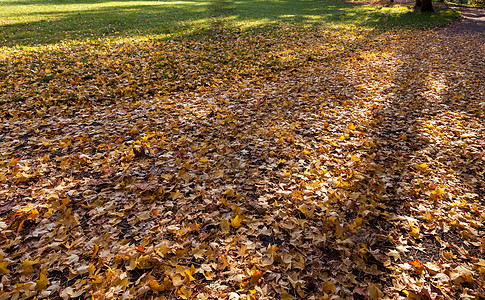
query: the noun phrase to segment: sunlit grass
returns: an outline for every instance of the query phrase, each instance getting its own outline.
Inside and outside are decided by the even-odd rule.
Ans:
[[[442,10],[430,16],[412,12],[410,8],[405,6],[380,7],[365,5],[358,5],[332,0],[310,1],[280,1],[276,0],[260,1],[247,0],[239,1],[214,0],[210,1],[116,1],[112,2],[91,0],[81,2],[70,0],[42,0],[38,1],[18,0],[0,0],[0,45],[4,48],[37,46],[47,44],[56,44],[68,41],[107,39],[146,38],[164,38],[185,35],[195,36],[206,33],[211,30],[225,28],[243,30],[254,27],[279,26],[293,25],[332,28],[360,28],[364,30],[407,27],[416,28],[428,27],[443,24],[456,17],[457,13],[451,10]]]

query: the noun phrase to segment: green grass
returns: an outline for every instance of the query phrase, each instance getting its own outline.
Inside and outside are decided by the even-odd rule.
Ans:
[[[202,0],[184,1],[114,1],[92,0],[0,0],[0,42],[2,46],[30,46],[57,43],[68,40],[78,40],[108,38],[128,38],[152,36],[157,38],[177,35],[192,34],[216,27],[245,28],[259,26],[271,26],[292,23],[311,26],[315,25],[333,27],[342,27],[371,29],[390,28],[405,26],[421,28],[439,25],[448,22],[458,15],[457,11],[443,10],[431,15],[412,12],[409,8],[403,6],[381,7],[351,4],[332,0],[269,0],[265,1],[249,0],[232,1],[218,0],[206,1]]]

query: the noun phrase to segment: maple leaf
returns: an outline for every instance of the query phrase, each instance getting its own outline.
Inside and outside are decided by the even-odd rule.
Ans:
[[[416,268],[417,269],[421,269],[422,267],[421,263],[416,259],[417,260],[415,260],[411,262],[408,263],[410,264]]]
[[[242,218],[238,215],[237,215],[232,219],[230,221],[231,226],[236,227],[234,228],[238,228],[242,226],[241,222],[242,220]]]
[[[165,288],[164,286],[159,284],[159,282],[155,280],[151,280],[149,283],[150,289],[154,292],[161,292],[165,290]]]
[[[249,281],[250,279],[250,283],[255,283],[259,281],[263,276],[263,275],[260,271],[256,269],[252,269],[251,271],[251,275]]]
[[[39,262],[36,260],[30,260],[27,258],[22,262],[22,266],[23,270],[22,274],[27,275],[33,274],[34,270],[33,266]]]
[[[47,285],[47,281],[46,270],[42,270],[40,274],[39,273],[39,277],[36,281],[36,284],[35,289],[39,291],[46,289]]]
[[[185,286],[183,286],[177,290],[177,294],[180,298],[185,299],[189,299],[192,294],[192,291],[190,289],[186,289]]]
[[[411,229],[410,234],[413,238],[418,239],[421,237],[420,230],[418,226],[413,222],[410,222],[409,225]]]

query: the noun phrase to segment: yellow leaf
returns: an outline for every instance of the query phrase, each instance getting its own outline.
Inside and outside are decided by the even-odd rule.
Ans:
[[[310,218],[312,218],[314,214],[314,207],[310,207],[312,206],[305,204],[298,206],[298,210],[306,216]]]
[[[184,272],[185,278],[189,280],[189,282],[191,282],[195,280],[195,279],[192,275],[190,271],[191,270],[185,270]]]
[[[262,275],[261,271],[260,271],[256,269],[252,270],[251,271],[250,283],[255,283],[261,279],[263,275]]]
[[[481,217],[484,221],[485,219],[485,213],[484,211],[481,215]]]
[[[196,273],[198,269],[194,267],[193,263],[190,268],[190,269],[187,270],[190,272],[191,276],[192,275]]]
[[[61,203],[62,201],[61,207],[60,205],[58,209],[61,210],[66,208],[66,207],[70,202],[70,200],[68,196],[61,198]]]
[[[17,173],[15,177],[17,181],[23,183],[23,182],[27,182],[32,176],[33,175],[30,175],[24,172],[20,172],[18,173]]]
[[[99,250],[99,246],[98,245],[94,243],[93,252],[91,256],[92,261],[94,259],[95,259],[96,256]]]
[[[351,155],[351,159],[356,162],[357,162],[361,160],[361,158],[354,155]]]
[[[183,299],[189,299],[192,293],[192,292],[189,288],[188,290],[184,287],[186,286],[182,286],[177,292],[178,296]]]
[[[248,295],[247,293],[247,300],[256,300],[257,292],[256,290],[251,290],[250,290]]]
[[[410,222],[410,224],[409,224],[411,228],[411,230],[410,235],[416,239],[419,239],[420,237],[420,231],[419,229],[414,222]]]
[[[157,280],[151,280],[149,283],[150,289],[154,292],[160,292],[165,290],[165,288],[164,286],[159,284]]]
[[[27,217],[31,220],[32,220],[36,219],[39,215],[39,211],[35,208],[31,210],[29,216]]]
[[[161,244],[159,248],[155,248],[155,253],[156,253],[162,257],[164,257],[171,249],[166,242],[165,242]]]
[[[206,254],[207,250],[205,248],[199,247],[197,247],[192,250],[192,255],[196,258],[203,258],[205,252]]]
[[[166,290],[167,289],[172,289],[174,285],[173,285],[171,280],[167,277],[164,277],[163,283],[162,283]]]
[[[103,276],[99,275],[92,275],[91,278],[91,283],[94,284],[99,284],[103,282]]]
[[[303,197],[302,193],[301,192],[301,191],[296,190],[292,192],[291,195],[293,197],[298,199],[302,199]]]
[[[96,267],[91,263],[88,267],[88,269],[87,269],[90,276],[94,274],[96,271]]]
[[[419,165],[418,165],[417,169],[424,172],[427,171],[428,168],[427,163],[423,163]]]
[[[44,270],[39,274],[39,277],[37,281],[36,279],[36,284],[35,288],[37,291],[41,291],[46,289],[47,285],[47,277],[45,273],[48,271]]]
[[[37,263],[37,261],[33,260],[25,259],[22,263],[23,272],[21,273],[24,275],[29,275],[33,273],[34,271],[33,265]]]
[[[10,166],[15,166],[18,162],[20,158],[20,157],[18,158],[12,157],[10,161]]]
[[[208,271],[206,272],[202,271],[202,273],[204,276],[206,280],[210,281],[214,279],[215,275],[213,272]]]
[[[227,188],[225,192],[225,194],[229,197],[234,196],[235,194],[234,190],[229,188]]]
[[[406,141],[407,139],[407,135],[406,134],[403,134],[399,137],[403,140]]]
[[[242,219],[238,216],[240,215],[235,215],[237,216],[233,219],[231,219],[231,225],[236,228],[237,228],[241,227],[241,223]]]
[[[359,216],[357,218],[356,216],[355,223],[357,226],[361,226],[363,222],[363,217]]]

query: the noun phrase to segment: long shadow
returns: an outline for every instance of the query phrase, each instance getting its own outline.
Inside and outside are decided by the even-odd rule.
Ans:
[[[466,263],[472,257],[484,258],[483,253],[480,249],[480,239],[485,229],[482,225],[469,232],[466,224],[455,223],[452,212],[449,216],[446,212],[460,201],[464,207],[459,213],[466,215],[477,205],[483,209],[485,190],[484,180],[485,164],[481,158],[485,150],[481,142],[484,138],[483,117],[483,95],[485,91],[483,72],[479,74],[480,49],[473,53],[466,53],[462,49],[457,53],[451,50],[452,38],[433,36],[434,40],[413,42],[398,56],[403,62],[389,80],[390,87],[382,92],[383,97],[380,107],[376,107],[370,122],[373,126],[371,131],[372,145],[369,149],[364,148],[368,158],[362,172],[364,179],[355,181],[356,189],[373,191],[369,197],[377,203],[379,213],[373,224],[383,233],[387,232],[383,249],[401,248],[400,257],[403,261],[438,264],[443,262],[443,252],[466,253],[457,261]],[[453,134],[461,125],[454,126],[462,120],[471,126],[467,134]],[[456,90],[463,90],[466,84],[474,85],[469,95],[457,95]],[[459,74],[470,74],[465,83]],[[433,226],[436,221],[439,225],[431,230],[428,226]],[[465,37],[456,35],[456,39],[463,41]],[[463,66],[460,70],[453,70],[454,66]],[[423,43],[429,43],[432,47],[423,47]],[[474,283],[473,287],[480,290],[480,286]],[[433,64],[438,64],[439,72]],[[476,204],[467,204],[470,200]]]

